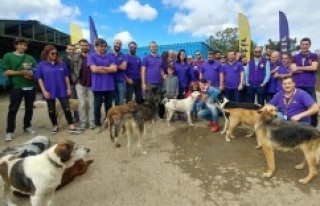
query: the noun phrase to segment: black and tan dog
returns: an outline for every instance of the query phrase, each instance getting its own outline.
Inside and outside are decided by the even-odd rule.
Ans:
[[[300,183],[305,184],[309,182],[313,178],[317,175],[317,171],[316,167],[317,161],[317,156],[320,150],[320,131],[313,127],[309,125],[296,122],[275,119],[276,113],[276,109],[274,106],[266,105],[261,111],[259,115],[257,123],[255,126],[255,131],[259,140],[260,141],[267,160],[268,171],[262,175],[265,177],[271,177],[275,170],[274,149],[278,149],[280,150],[287,151],[299,148],[304,152],[305,159],[308,164],[309,168],[309,172],[306,177],[299,180]],[[305,161],[295,167],[297,169],[302,169]]]
[[[125,114],[121,118],[115,125],[115,143],[116,147],[120,147],[120,144],[118,142],[118,137],[121,129],[122,129],[123,125],[127,134],[128,142],[127,146],[128,148],[129,155],[131,155],[131,138],[134,133],[138,133],[139,138],[138,142],[138,146],[142,151],[143,155],[147,153],[143,149],[142,144],[142,140],[145,135],[146,129],[146,124],[148,123],[152,124],[152,137],[155,138],[153,131],[156,122],[158,117],[159,104],[161,103],[164,97],[164,91],[159,90],[156,88],[151,91],[152,93],[151,98],[146,100],[144,103],[138,105],[130,110]]]

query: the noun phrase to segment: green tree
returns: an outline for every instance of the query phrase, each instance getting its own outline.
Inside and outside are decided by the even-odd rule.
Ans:
[[[300,50],[300,46],[296,44],[299,42],[297,42],[297,38],[296,37],[294,38],[290,38],[290,53],[292,53],[296,51]],[[268,38],[268,42],[266,46],[268,46],[273,50],[280,51],[280,42],[278,41],[274,41],[270,38],[269,40]]]

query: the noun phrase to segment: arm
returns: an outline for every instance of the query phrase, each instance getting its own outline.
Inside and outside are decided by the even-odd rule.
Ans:
[[[248,79],[249,81],[249,67],[247,64],[245,67],[245,82],[246,86],[250,86],[249,83]]]
[[[67,95],[70,96],[71,94],[70,81],[69,77],[67,76],[66,75],[65,80],[67,88]]]
[[[145,90],[146,90],[146,77],[145,79],[146,75],[146,68],[147,67],[143,66],[141,68],[141,77],[142,89]]]
[[[223,91],[224,90],[225,82],[225,76],[223,72],[220,72],[219,77],[219,87],[220,91]]]
[[[127,61],[124,61],[120,64],[122,65],[117,66],[117,69],[120,70],[126,70],[127,66]]]
[[[244,78],[244,71],[241,71],[240,74],[240,81],[238,86],[238,90],[242,90],[243,86]]]
[[[299,121],[301,119],[305,117],[307,117],[317,113],[318,111],[319,113],[319,108],[317,104],[315,103],[313,104],[305,111],[291,117],[291,120],[295,121]]]
[[[266,69],[266,73],[263,83],[262,82],[261,86],[265,86],[268,82],[270,78],[270,65],[269,61],[267,61],[265,71]]]
[[[50,97],[50,93],[46,91],[43,80],[40,78],[39,77],[38,82],[39,86],[43,95],[46,99],[49,99]]]
[[[311,66],[297,66],[296,64],[292,64],[291,66],[294,72],[295,71],[316,71],[318,66],[318,62],[313,62],[312,61]]]

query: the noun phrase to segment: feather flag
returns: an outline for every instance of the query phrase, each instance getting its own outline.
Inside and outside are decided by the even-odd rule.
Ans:
[[[248,60],[250,59],[251,40],[251,36],[250,27],[247,18],[241,13],[239,13],[238,16],[239,37],[239,50],[244,54],[245,54]]]
[[[92,18],[90,17],[92,16],[89,16],[89,20],[90,34],[90,53],[95,53],[94,44],[95,41],[98,37],[97,30],[96,30],[94,22]]]
[[[279,11],[279,24],[280,44],[280,52],[283,53],[290,53],[291,48],[290,43],[289,27],[287,19],[285,14],[281,11]]]
[[[70,25],[70,40],[72,41],[70,41],[72,45],[74,45],[78,44],[78,41],[83,38],[82,31],[79,25],[72,23]]]

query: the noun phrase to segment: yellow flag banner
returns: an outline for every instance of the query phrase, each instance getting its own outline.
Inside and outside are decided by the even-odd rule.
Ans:
[[[246,17],[241,13],[239,13],[238,16],[239,37],[239,48],[242,53],[246,55],[247,59],[250,60],[250,55],[251,41],[251,37],[250,26]]]
[[[79,40],[83,38],[82,31],[80,27],[81,26],[76,25],[78,24],[71,23],[70,26],[70,36],[71,44],[73,45],[77,44]]]

